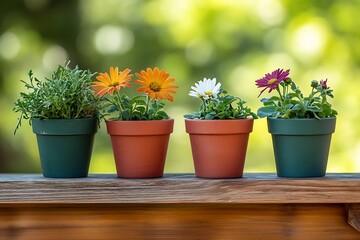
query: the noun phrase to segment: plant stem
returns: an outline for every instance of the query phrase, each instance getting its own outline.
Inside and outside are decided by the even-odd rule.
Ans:
[[[114,101],[115,107],[116,105],[119,111],[119,119],[122,120],[124,119],[122,119],[122,115],[123,109],[121,103],[121,96],[120,91],[116,91],[117,95],[117,99]]]
[[[311,105],[311,104],[313,101],[313,97],[315,96],[316,92],[314,92],[314,88],[313,87],[309,96],[309,102],[308,100],[309,104],[307,105]]]
[[[148,118],[151,116],[148,116],[148,111],[150,102],[150,98],[147,94],[146,96],[147,102],[146,106],[145,113],[148,117]]]
[[[277,85],[276,90],[278,93],[280,97],[280,101],[281,107],[283,107],[285,100],[282,94],[281,93],[280,88],[279,90],[279,85],[278,87]]]
[[[278,87],[277,85],[276,90],[278,93],[280,97],[281,102],[283,102],[283,97],[279,88],[279,85]]]
[[[204,111],[204,118],[206,115],[207,109],[206,104],[206,100],[202,98],[201,99],[203,103]]]
[[[286,83],[285,86],[283,86],[283,96],[284,96],[284,98],[285,98],[286,95],[287,94],[287,89],[288,89],[288,87]],[[285,100],[285,99],[284,99]]]

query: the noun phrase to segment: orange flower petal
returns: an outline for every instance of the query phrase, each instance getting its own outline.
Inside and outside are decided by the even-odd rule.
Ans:
[[[157,99],[157,96],[155,92],[152,91],[148,93],[150,98],[155,99]]]
[[[168,101],[173,102],[173,97],[169,94],[167,93],[165,96],[167,100],[170,100]]]
[[[143,69],[141,72],[141,74],[137,73],[135,75],[142,80],[142,81],[147,82],[150,77],[149,76]]]
[[[164,82],[164,84],[169,84],[175,81],[175,78],[167,78]],[[175,86],[174,84],[173,86]]]
[[[144,87],[139,87],[137,90],[137,92],[146,92],[147,88],[148,87],[142,86]]]
[[[102,97],[102,96],[107,94],[108,93],[108,89],[106,88],[99,88],[95,91],[95,95],[100,96],[98,97]]]
[[[115,68],[111,67],[110,68],[110,74],[111,82],[113,83],[118,82],[118,73],[119,75],[118,67]]]
[[[165,90],[170,93],[176,94],[178,92],[174,91],[176,90],[170,89]]]
[[[166,85],[168,89],[169,88],[179,88],[179,86],[175,85]]]
[[[111,82],[111,80],[108,74],[106,73],[107,74],[102,73],[98,73],[100,74],[95,78],[98,80],[106,84],[110,84]]]

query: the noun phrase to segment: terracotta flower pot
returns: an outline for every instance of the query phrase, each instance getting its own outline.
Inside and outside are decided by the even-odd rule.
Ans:
[[[242,177],[249,135],[253,127],[253,119],[223,120],[199,120],[185,119],[186,132],[189,133],[191,144],[196,176],[203,178],[235,178]]]
[[[165,162],[170,134],[172,133],[174,121],[173,119],[167,120],[130,121],[106,120],[107,130],[111,137],[112,144],[118,177],[129,178],[154,178],[163,176]]]

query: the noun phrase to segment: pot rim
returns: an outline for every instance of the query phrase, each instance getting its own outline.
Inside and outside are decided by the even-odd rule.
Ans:
[[[252,117],[248,118],[236,119],[214,119],[210,120],[202,119],[190,119],[186,118],[183,120],[188,121],[195,121],[208,122],[212,122],[219,121],[217,122],[224,121],[229,122],[233,121],[236,122],[240,120],[246,121],[247,120],[254,120],[254,118],[250,118]]]
[[[174,121],[173,117],[168,119],[154,120],[126,120],[110,119],[105,119],[105,122],[123,122],[138,123],[152,122],[167,121]]]
[[[282,121],[280,120],[289,121],[289,120],[296,121],[311,121],[315,120],[319,121],[328,120],[335,119],[338,117],[334,116],[336,117],[329,117],[317,119],[318,118],[279,118],[271,117],[267,117],[267,119],[275,120],[279,120]]]
[[[33,133],[40,135],[78,135],[95,134],[98,129],[98,118],[87,118],[65,119],[47,119],[33,118],[31,121],[32,125]]]
[[[241,119],[211,120],[189,119],[185,119],[186,132],[190,134],[205,134],[209,135],[214,134],[241,134],[248,133],[252,132],[253,128],[254,118],[247,118],[245,119]]]
[[[108,134],[113,135],[122,135],[126,136],[141,135],[164,135],[169,134],[173,132],[174,118],[169,119],[155,120],[129,120],[131,121],[124,120],[105,120],[106,125]]]
[[[288,119],[267,117],[268,129],[269,133],[276,135],[321,135],[330,134],[335,132],[336,121],[337,117],[321,118],[322,119],[310,118]]]

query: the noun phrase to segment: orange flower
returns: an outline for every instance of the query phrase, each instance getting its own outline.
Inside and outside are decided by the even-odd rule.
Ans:
[[[142,92],[148,95],[153,99],[161,99],[159,100],[165,99],[170,100],[168,101],[173,102],[173,96],[170,94],[174,94],[177,92],[172,88],[179,88],[171,83],[175,81],[175,78],[169,78],[169,74],[165,70],[161,70],[157,67],[153,68],[155,69],[147,68],[146,72],[143,70],[139,73],[134,74],[139,78],[134,82],[143,86],[137,89],[137,92]]]
[[[107,94],[108,93],[113,94],[114,92],[131,85],[129,81],[131,80],[131,76],[133,76],[133,74],[129,74],[131,70],[127,68],[123,71],[119,72],[118,67],[114,68],[115,67],[110,67],[110,75],[107,73],[99,73],[99,75],[95,78],[99,81],[96,81],[92,83],[93,87],[92,87],[95,92],[96,95],[100,97]]]

